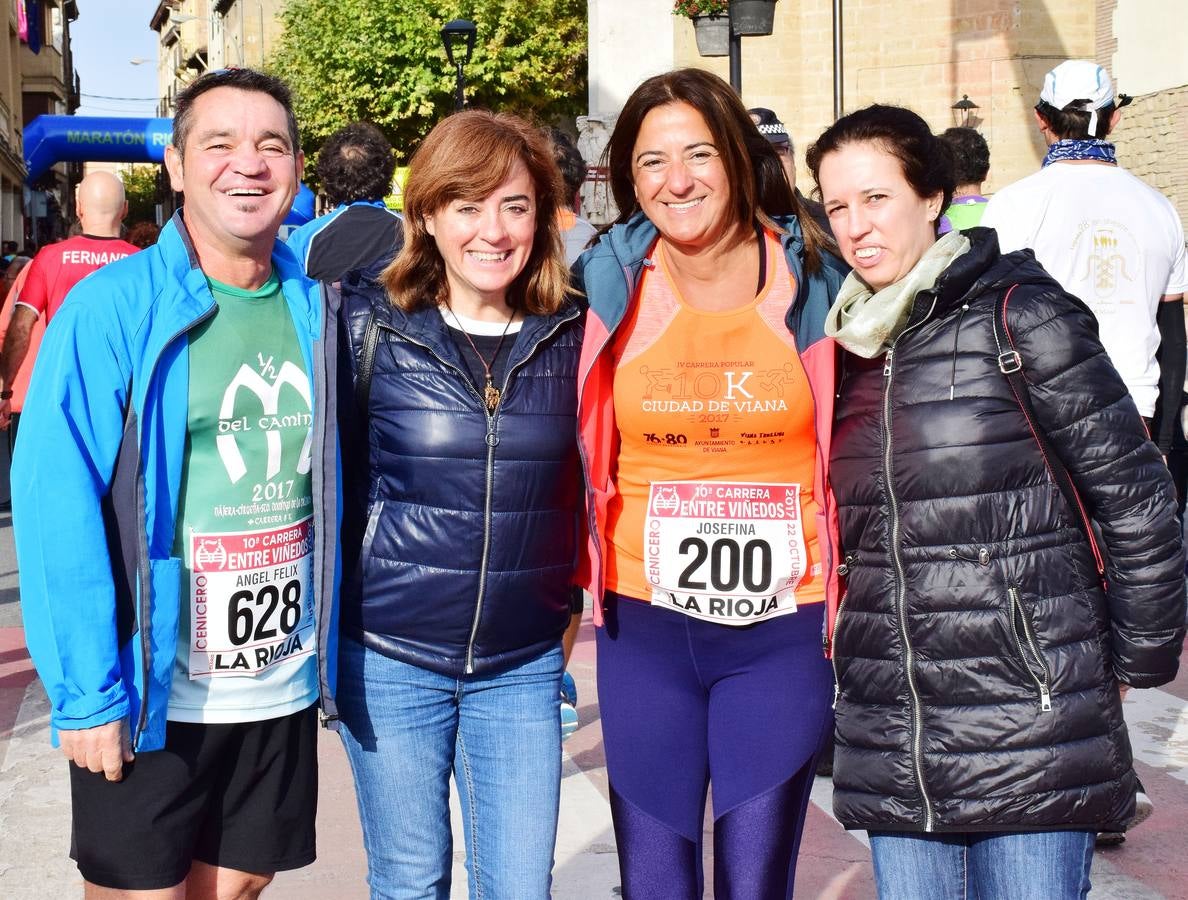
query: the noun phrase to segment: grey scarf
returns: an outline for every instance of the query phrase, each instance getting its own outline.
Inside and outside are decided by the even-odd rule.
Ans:
[[[853,271],[848,275],[827,315],[824,329],[827,335],[834,338],[853,354],[872,359],[886,352],[906,324],[917,293],[932,288],[939,277],[955,259],[970,249],[970,240],[959,231],[951,231],[940,238],[928,249],[904,278],[876,293]]]

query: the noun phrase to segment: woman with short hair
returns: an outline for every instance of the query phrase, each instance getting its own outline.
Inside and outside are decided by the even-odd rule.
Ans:
[[[837,683],[834,812],[844,826],[869,830],[877,885],[882,900],[982,897],[1002,900],[1063,900],[1087,895],[1095,832],[1122,828],[1133,814],[1136,780],[1120,699],[1127,687],[1153,687],[1173,679],[1184,636],[1184,559],[1169,474],[1100,342],[1093,313],[1056,283],[1026,251],[1001,255],[994,231],[980,227],[937,237],[937,222],[955,187],[949,150],[916,113],[898,107],[870,106],[837,120],[807,153],[843,257],[854,267],[829,314],[825,329],[846,349],[831,452],[847,584],[833,639]]]
[[[453,115],[433,128],[413,157],[405,190],[405,245],[383,274],[350,273],[341,284],[346,392],[338,402],[344,478],[342,639],[337,697],[344,741],[354,774],[374,897],[448,898],[452,861],[448,790],[452,771],[461,801],[471,897],[547,898],[559,802],[561,638],[571,620],[581,492],[575,435],[576,373],[582,333],[580,311],[571,301],[556,222],[562,186],[549,146],[539,131],[514,116],[472,110]]]

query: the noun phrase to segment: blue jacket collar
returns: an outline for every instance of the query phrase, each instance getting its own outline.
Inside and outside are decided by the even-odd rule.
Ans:
[[[184,287],[180,301],[186,305],[186,313],[196,318],[206,315],[214,303],[197,255],[183,218],[183,209],[178,209],[163,229],[157,242],[163,262],[173,279]],[[278,239],[274,243],[271,260],[293,315],[298,324],[306,326],[315,338],[320,334],[320,304],[318,300],[318,285],[306,276],[300,263],[286,244]]]
[[[600,237],[599,242],[575,263],[574,270],[578,283],[583,286],[598,281],[598,302],[594,312],[612,331],[620,322],[634,293],[642,268],[649,263],[649,256],[659,235],[658,230],[643,212],[637,212],[626,222],[615,225]],[[803,234],[797,217],[789,215],[775,218],[776,224],[782,229],[779,238],[794,276],[798,281],[804,276],[800,261],[804,246]]]

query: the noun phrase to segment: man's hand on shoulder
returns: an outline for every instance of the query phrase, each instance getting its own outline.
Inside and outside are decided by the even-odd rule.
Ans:
[[[107,780],[117,782],[123,779],[123,764],[134,760],[126,719],[122,719],[85,729],[69,730],[59,729],[60,748],[66,757],[80,767],[96,773],[104,772]]]

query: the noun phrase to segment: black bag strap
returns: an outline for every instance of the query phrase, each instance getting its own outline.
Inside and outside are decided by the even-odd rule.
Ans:
[[[370,390],[379,335],[380,325],[374,313],[370,311],[365,329],[362,347],[355,380],[355,397],[357,408],[365,420],[368,414]]]
[[[1008,383],[1038,446],[1050,475],[1061,491],[1067,503],[1076,515],[1092,551],[1099,577],[1105,578],[1105,564],[1089,515],[1070,474],[1040,423],[1031,401],[1030,389],[1023,370],[1023,360],[1017,349],[1007,318],[1009,301],[1018,284],[1014,284],[997,301],[993,322],[994,337],[998,353],[997,361],[1001,372],[1006,376]]]

